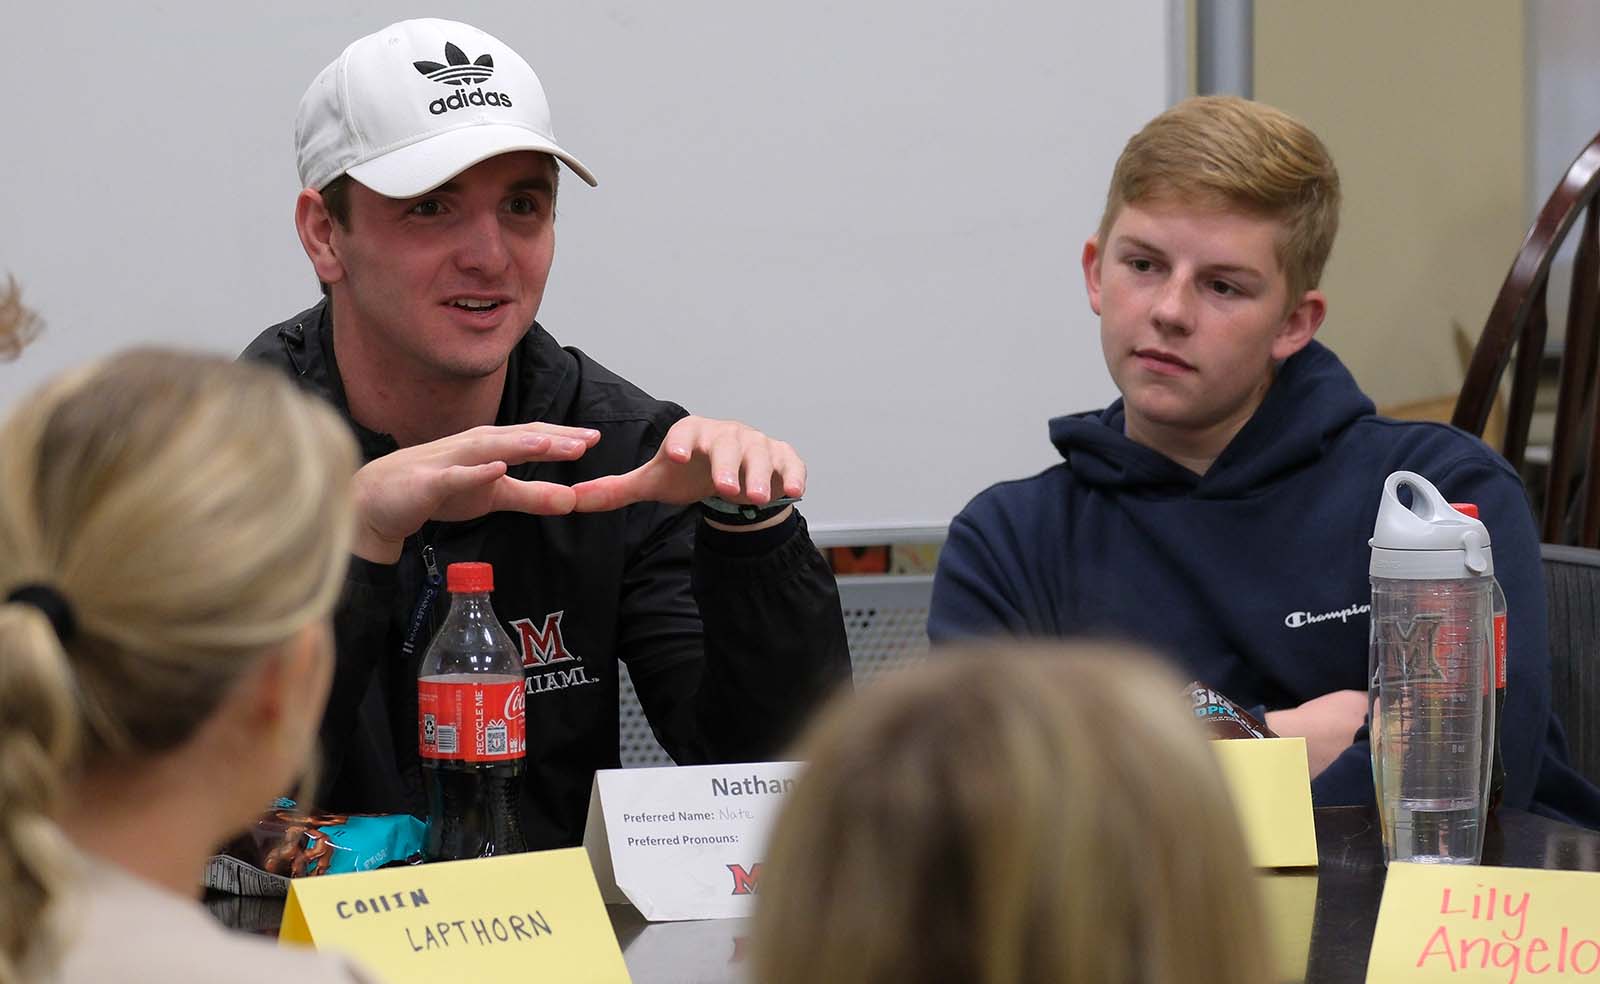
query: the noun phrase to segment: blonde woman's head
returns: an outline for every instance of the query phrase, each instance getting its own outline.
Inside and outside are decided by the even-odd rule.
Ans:
[[[763,871],[755,931],[755,979],[761,984],[884,984],[952,980],[981,984],[1197,984],[1264,981],[1251,941],[1259,940],[1260,911],[1240,832],[1201,731],[1180,699],[1181,683],[1138,652],[1109,647],[997,644],[949,652],[946,658],[892,677],[832,706],[802,741],[799,757],[810,763],[775,826]]]
[[[158,758],[195,736],[246,676],[289,649],[302,650],[319,638],[342,582],[352,522],[346,487],[357,462],[352,439],[335,413],[263,368],[177,351],[130,351],[68,374],[20,401],[0,432],[0,599],[23,598],[0,604],[0,879],[8,893],[0,908],[0,981],[7,980],[40,925],[58,882],[65,850],[56,818],[65,778],[79,775],[85,766],[114,770]],[[58,599],[71,614],[72,632],[53,625],[39,597]],[[313,730],[318,710],[295,709],[295,728]],[[292,734],[285,741],[305,747],[311,734]]]

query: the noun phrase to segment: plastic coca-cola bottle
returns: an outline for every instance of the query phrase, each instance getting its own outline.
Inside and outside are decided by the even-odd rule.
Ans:
[[[1506,630],[1508,607],[1503,590],[1496,579],[1493,585],[1493,619],[1495,670],[1494,729],[1490,786],[1488,806],[1489,810],[1497,810],[1503,798],[1505,779],[1501,743],[1507,675],[1507,635]],[[1453,508],[1472,518],[1480,518],[1478,507],[1471,503],[1451,503]]]
[[[486,563],[454,563],[447,567],[446,585],[451,597],[450,612],[423,656],[418,683],[419,748],[428,788],[429,812],[425,853],[428,860],[450,860],[514,853],[527,850],[520,827],[519,794],[526,746],[524,677],[518,652],[495,616],[489,599],[493,586],[492,566]]]

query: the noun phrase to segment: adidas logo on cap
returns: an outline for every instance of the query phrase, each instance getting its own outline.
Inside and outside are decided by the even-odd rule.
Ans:
[[[413,63],[417,71],[433,81],[458,86],[469,83],[480,84],[488,80],[494,72],[492,55],[485,53],[471,63],[464,52],[453,43],[446,42],[444,46],[446,65],[430,61],[417,61]]]
[[[494,71],[492,55],[485,53],[475,61],[470,61],[464,52],[453,43],[446,42],[444,46],[446,64],[423,60],[412,62],[415,69],[430,80],[463,89],[448,96],[432,100],[429,104],[430,113],[437,116],[453,110],[475,106],[512,107],[510,94],[477,88],[467,91],[463,88],[469,84],[476,86],[488,80]]]
[[[297,166],[304,187],[320,190],[342,173],[387,198],[408,198],[425,192],[480,161],[508,152],[529,151],[554,155],[591,185],[595,178],[555,141],[543,87],[527,61],[494,37],[470,25],[442,19],[417,19],[399,22],[352,42],[316,76],[302,97],[295,127]]]

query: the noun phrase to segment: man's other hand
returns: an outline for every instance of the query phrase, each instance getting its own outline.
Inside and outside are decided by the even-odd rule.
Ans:
[[[599,431],[539,423],[506,426],[482,426],[429,443],[404,448],[369,463],[357,472],[353,484],[358,523],[353,553],[377,564],[397,562],[405,539],[430,520],[458,521],[473,519],[495,511],[514,511],[544,515],[563,515],[574,510],[574,489],[554,483],[520,481],[507,476],[508,467],[530,461],[566,461],[578,458],[599,440]]]
[[[800,497],[805,491],[806,469],[803,461],[791,446],[739,422],[691,416],[679,420],[668,432],[653,459],[626,474],[597,478],[571,487],[576,497],[575,512],[610,511],[636,502],[647,501],[684,505],[713,495],[734,502],[762,505],[779,496]]]
[[[1341,690],[1316,697],[1294,708],[1267,712],[1265,724],[1282,737],[1305,737],[1311,776],[1314,780],[1352,743],[1355,734],[1366,720],[1368,696],[1365,691]]]

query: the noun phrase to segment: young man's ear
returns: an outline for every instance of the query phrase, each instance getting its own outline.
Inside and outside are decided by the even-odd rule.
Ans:
[[[1081,260],[1091,309],[1097,316],[1101,314],[1100,294],[1101,278],[1101,254],[1097,236],[1088,238],[1083,248]]]
[[[1282,361],[1297,353],[1310,342],[1323,322],[1326,314],[1326,298],[1319,289],[1307,290],[1299,301],[1287,314],[1273,344],[1272,358],[1276,361]]]
[[[333,284],[343,279],[344,271],[333,244],[334,222],[319,191],[308,188],[302,190],[296,200],[295,213],[296,229],[305,251],[312,264],[318,278],[323,284]]]

